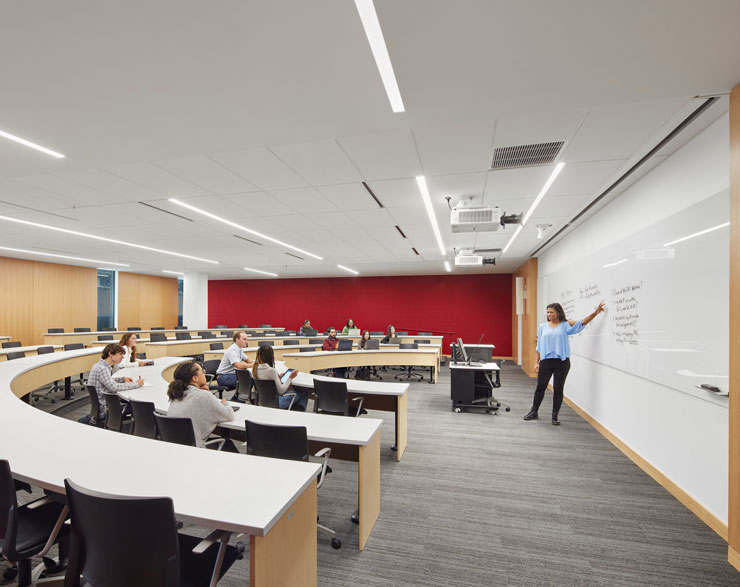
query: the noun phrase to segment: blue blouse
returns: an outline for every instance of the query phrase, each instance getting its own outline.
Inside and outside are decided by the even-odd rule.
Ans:
[[[557,327],[551,328],[548,322],[540,324],[538,328],[537,345],[536,349],[542,359],[558,358],[564,361],[570,357],[569,335],[580,333],[585,328],[580,320],[571,327],[567,321],[560,322]]]

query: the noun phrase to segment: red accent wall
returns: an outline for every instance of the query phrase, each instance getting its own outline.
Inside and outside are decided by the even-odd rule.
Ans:
[[[467,343],[476,343],[484,332],[483,343],[494,344],[496,356],[512,356],[512,276],[508,274],[454,275],[257,280],[209,280],[209,328],[220,323],[234,328],[243,323],[256,328],[262,323],[297,331],[306,319],[310,319],[313,327],[323,332],[331,325],[341,330],[348,318],[352,317],[359,328],[384,332],[390,323],[400,331],[428,331],[445,335],[444,352],[449,353],[449,343],[459,336]]]

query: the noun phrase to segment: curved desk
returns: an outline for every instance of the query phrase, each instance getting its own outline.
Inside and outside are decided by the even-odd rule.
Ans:
[[[60,350],[64,347],[60,345],[29,345],[31,346],[16,347],[6,348],[0,349],[0,361],[4,361],[7,360],[7,354],[14,352],[24,352],[26,356],[30,356],[37,355],[38,348],[49,346],[52,346],[55,352],[56,351]]]
[[[440,352],[439,348],[422,349],[407,349],[385,348],[378,350],[346,351],[325,351],[285,354],[283,359],[288,367],[307,372],[317,370],[348,367],[381,366],[422,366],[430,368],[430,383],[436,383],[440,364]]]
[[[96,491],[133,496],[170,496],[179,520],[205,526],[250,535],[250,585],[259,587],[276,585],[293,586],[317,586],[316,479],[320,469],[319,464],[284,461],[198,449],[125,435],[63,419],[36,409],[17,399],[40,385],[88,370],[99,358],[99,349],[85,349],[31,357],[0,363],[0,457],[8,460],[15,476],[19,479],[58,493],[63,493],[65,477]],[[234,507],[233,501],[214,497],[220,487],[238,490],[243,507]],[[290,552],[290,564],[286,564],[285,552]]]
[[[230,431],[229,436],[243,439],[245,435],[245,420],[266,424],[284,426],[306,426],[312,453],[328,446],[332,449],[331,458],[353,461],[358,463],[358,509],[360,514],[359,537],[359,549],[363,550],[380,512],[380,431],[383,420],[368,418],[346,418],[306,412],[291,411],[261,407],[248,404],[239,404],[240,408],[234,415],[234,420],[220,424],[220,428]],[[167,382],[171,380],[175,366],[188,359],[167,357],[156,360],[154,366],[126,368],[125,375],[135,378],[140,375],[152,385],[119,393],[124,399],[154,402],[157,411],[167,412],[169,407],[167,395]]]
[[[192,335],[201,332],[210,332],[220,337],[223,331],[232,332],[240,329],[233,328],[221,329],[198,328],[193,329],[177,329],[149,330],[147,329],[132,331],[125,330],[121,331],[102,331],[80,332],[50,333],[43,333],[42,336],[45,344],[58,344],[81,343],[86,344],[97,341],[97,335],[111,335],[115,338],[113,342],[117,342],[123,334],[130,332],[134,332],[139,336],[153,333],[164,333],[169,336],[174,336],[175,333],[181,332],[186,332]],[[278,328],[262,329],[254,329],[257,330],[265,330],[284,331],[283,327]]]

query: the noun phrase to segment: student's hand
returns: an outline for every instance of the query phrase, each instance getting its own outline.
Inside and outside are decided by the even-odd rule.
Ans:
[[[124,382],[133,382],[133,379],[129,377],[125,377],[123,378]]]
[[[140,376],[137,381],[139,388],[143,387],[144,383],[144,379]]]
[[[207,391],[211,391],[210,390],[208,383],[206,383],[202,385],[201,384],[200,388]]]
[[[229,405],[228,401],[224,399],[222,399],[220,400],[223,405]]]
[[[147,361],[141,360],[139,361],[138,362],[138,366],[147,366]]]
[[[298,374],[299,372],[298,370],[294,370],[290,375],[289,377],[290,379],[294,379]]]

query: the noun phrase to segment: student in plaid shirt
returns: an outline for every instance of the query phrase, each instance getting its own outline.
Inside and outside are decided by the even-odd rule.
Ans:
[[[123,347],[117,344],[109,344],[104,347],[102,354],[102,358],[94,365],[90,371],[87,384],[95,387],[98,395],[100,408],[97,419],[94,419],[90,424],[95,424],[102,421],[106,416],[106,408],[105,399],[102,393],[115,393],[143,386],[144,380],[140,376],[136,382],[132,378],[126,377],[113,378],[112,371],[114,366],[120,364],[124,355],[124,351]]]

